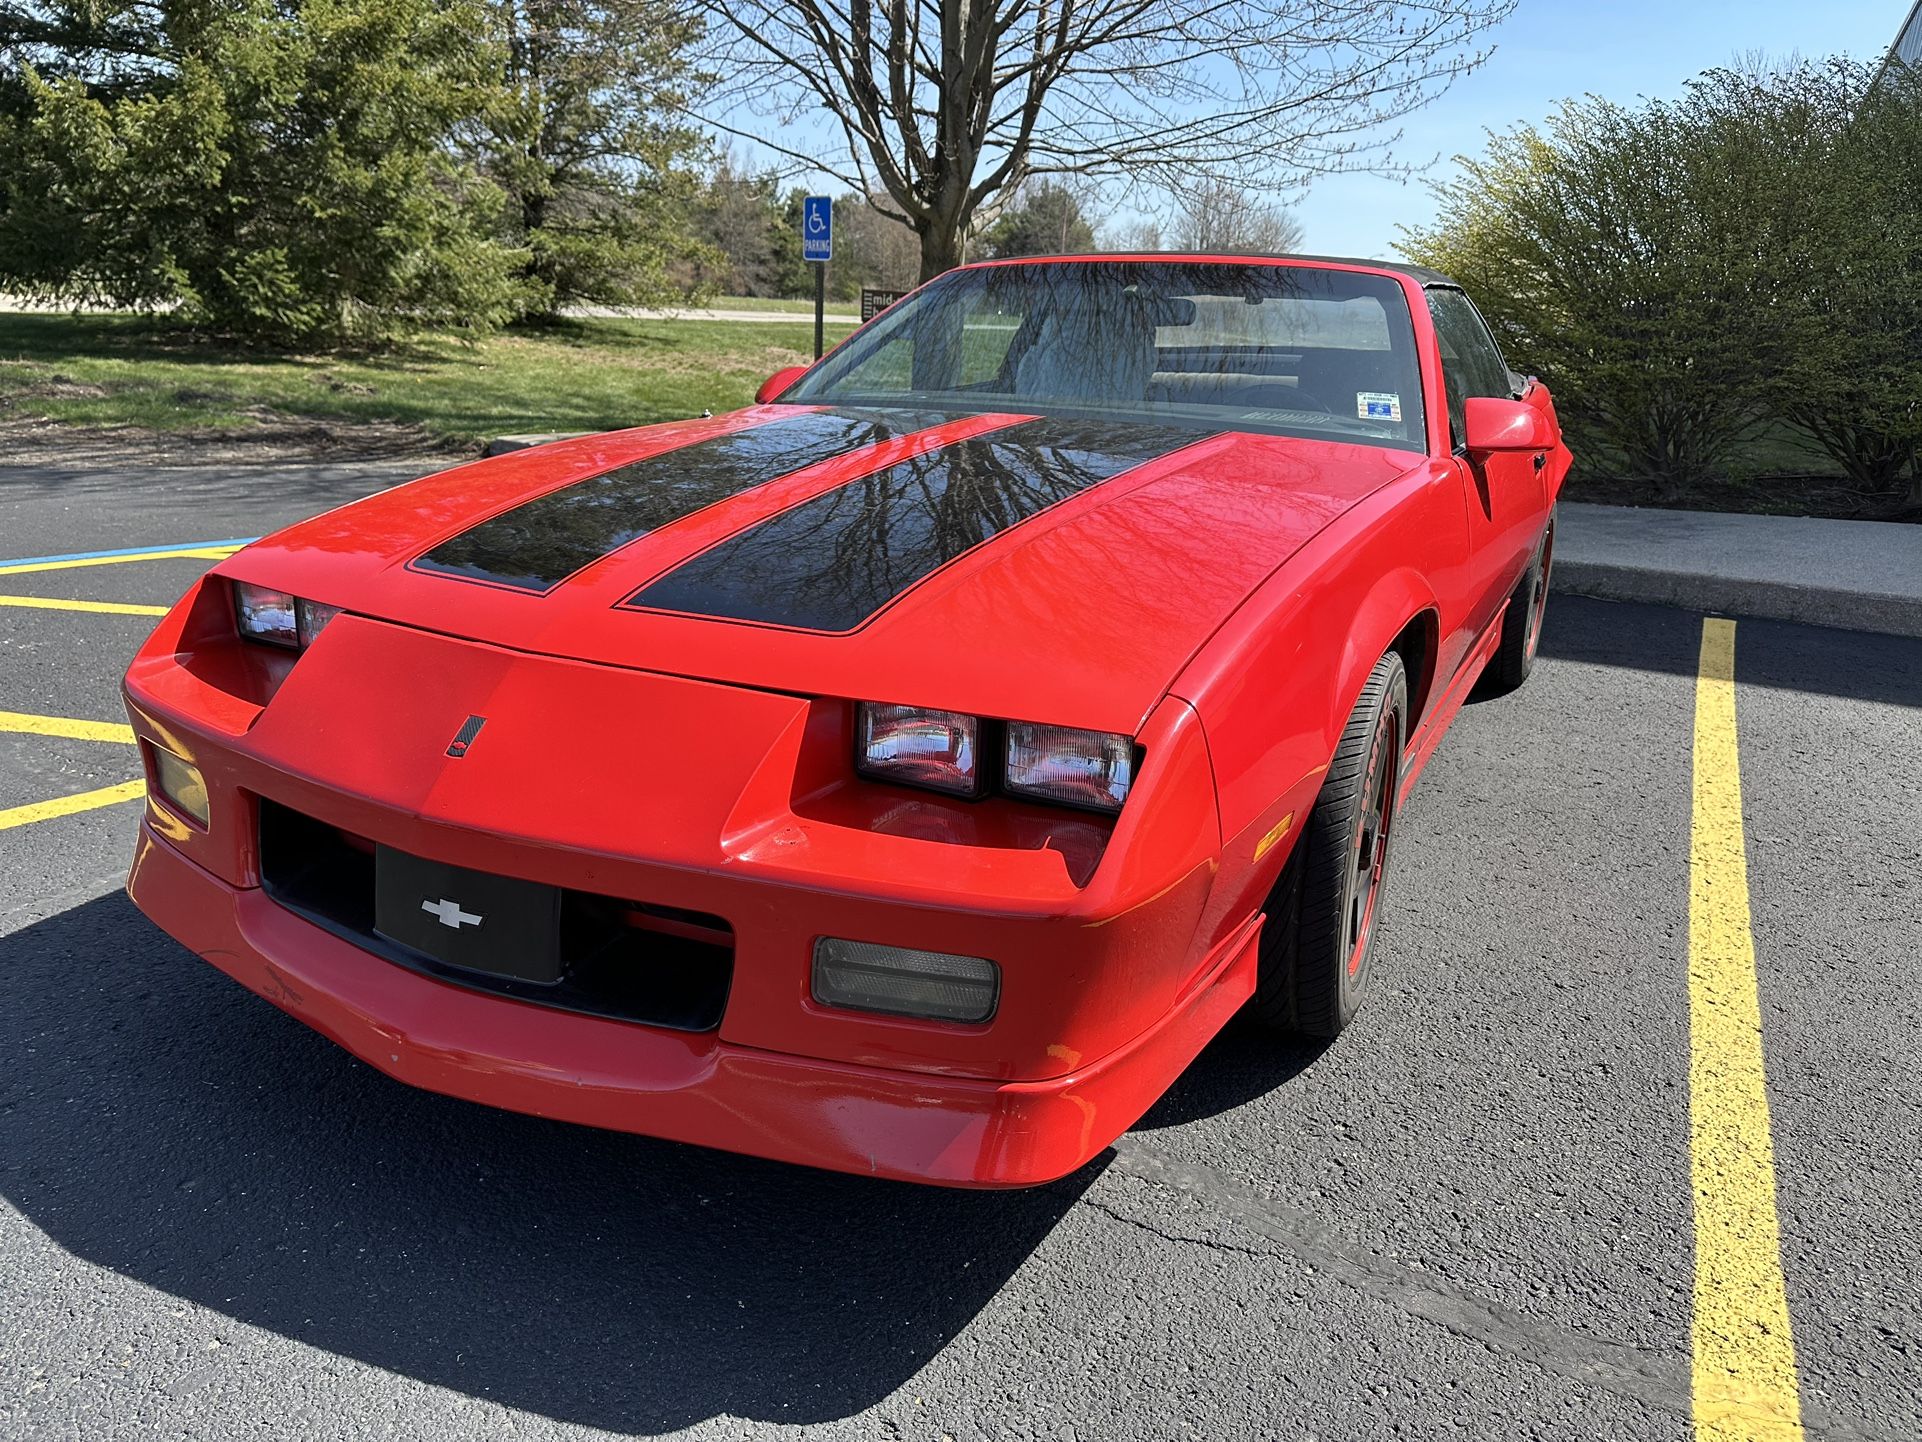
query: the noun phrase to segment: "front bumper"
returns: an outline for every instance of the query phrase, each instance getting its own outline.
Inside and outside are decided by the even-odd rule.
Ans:
[[[520,653],[342,615],[300,659],[262,679],[260,649],[233,642],[231,624],[205,590],[179,605],[136,657],[125,681],[129,715],[145,751],[174,753],[203,773],[212,822],[198,827],[151,797],[129,890],[144,912],[198,953],[386,1072],[437,1090],[517,1110],[849,1170],[962,1184],[1023,1185],[1069,1172],[1133,1123],[1253,989],[1253,921],[1224,911],[1213,775],[1192,709],[1166,699],[1140,730],[1147,763],[1121,818],[1090,841],[1087,822],[847,785],[846,705]],[[284,906],[263,890],[262,819],[269,802],[358,839],[442,864],[718,919],[732,938],[731,978],[718,1028],[688,1033],[482,993],[392,962]],[[814,940],[822,935],[986,957],[1002,967],[1000,1008],[989,1023],[964,1027],[840,1010],[812,1002],[808,976]],[[487,714],[479,741],[455,757],[448,740],[475,712]]]
[[[1251,921],[1220,947],[1184,1004],[1119,1051],[1064,1076],[1028,1082],[969,1080],[797,1057],[727,1043],[716,1034],[674,1032],[517,1002],[441,982],[384,961],[283,909],[257,888],[233,888],[189,860],[156,832],[143,821],[127,891],[144,913],[204,959],[384,1073],[423,1088],[519,1112],[850,1172],[958,1186],[1022,1186],[1053,1180],[1083,1165],[1137,1119],[1252,992],[1257,928]]]

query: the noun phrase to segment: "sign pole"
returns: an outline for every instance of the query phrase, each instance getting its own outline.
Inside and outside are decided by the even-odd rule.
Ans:
[[[815,282],[814,358],[818,361],[824,353],[824,318],[826,269],[832,255],[832,200],[825,196],[806,196],[803,201],[802,260],[813,265]]]
[[[815,262],[813,266],[815,273],[814,346],[814,358],[819,361],[824,352],[824,318],[826,262]]]

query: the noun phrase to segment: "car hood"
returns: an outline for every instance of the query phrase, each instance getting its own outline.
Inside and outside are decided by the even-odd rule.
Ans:
[[[1268,574],[1339,513],[1415,464],[1407,452],[1370,445],[1085,419],[761,406],[717,418],[593,436],[455,468],[345,506],[249,546],[220,570],[364,615],[525,651],[786,692],[893,701],[1132,733],[1197,648]]]

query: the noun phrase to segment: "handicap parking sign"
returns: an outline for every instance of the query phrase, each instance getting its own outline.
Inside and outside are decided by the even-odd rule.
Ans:
[[[803,259],[812,262],[825,262],[831,258],[832,244],[832,201],[828,196],[809,196],[804,199],[803,226]]]

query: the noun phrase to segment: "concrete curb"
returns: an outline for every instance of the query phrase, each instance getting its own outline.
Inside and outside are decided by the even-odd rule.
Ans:
[[[1922,602],[1910,597],[1839,590],[1758,579],[1747,580],[1558,558],[1552,572],[1553,591],[1609,600],[1649,603],[1733,616],[1781,620],[1850,630],[1922,637]]]
[[[1567,503],[1560,506],[1552,584],[1558,592],[1922,638],[1922,526],[1896,522],[1867,522],[1652,509]]]
[[[484,459],[517,451],[575,438],[594,433],[588,432],[573,433],[535,433],[500,436],[487,442],[482,451]]]

